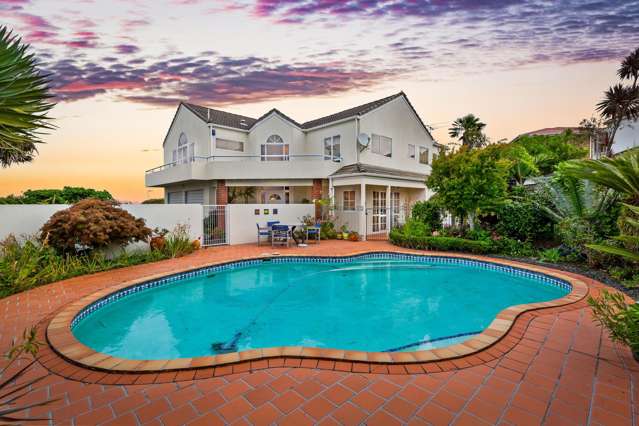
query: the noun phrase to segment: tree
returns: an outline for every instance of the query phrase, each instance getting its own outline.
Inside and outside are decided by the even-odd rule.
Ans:
[[[625,80],[633,80],[632,87],[637,87],[637,83],[639,82],[639,46],[623,60],[621,65],[617,73],[620,79]]]
[[[54,105],[50,100],[48,76],[38,71],[36,58],[32,53],[28,53],[29,46],[22,43],[20,38],[12,33],[5,26],[0,26],[0,166],[7,167],[14,163],[30,162],[37,151],[36,144],[41,142],[40,137],[43,131],[54,127],[48,122],[51,118],[46,115]]]
[[[535,167],[541,175],[548,175],[553,173],[557,165],[567,160],[585,158],[589,151],[585,148],[581,147],[584,137],[569,131],[556,135],[529,135],[520,137],[509,145],[522,147],[531,155]]]
[[[500,159],[496,151],[500,147],[492,146],[480,150],[472,151],[468,147],[464,147],[456,153],[443,155],[434,162],[432,171],[426,182],[427,186],[436,192],[444,208],[459,217],[463,218],[467,217],[472,230],[475,226],[475,219],[482,209],[486,209],[502,201],[507,191],[507,180],[510,164],[507,160]]]
[[[49,189],[27,190],[21,195],[18,196],[10,195],[6,197],[0,197],[0,204],[73,204],[81,200],[89,198],[94,198],[102,200],[113,200],[112,194],[105,190],[97,190],[89,188],[64,186],[62,190],[58,189]]]
[[[639,118],[639,86],[637,85],[639,78],[639,47],[625,58],[624,58],[616,74],[623,81],[611,87],[604,93],[604,99],[598,103],[596,109],[601,115],[607,128],[604,148],[607,155],[612,155],[611,148],[617,132],[624,120],[634,120]],[[622,83],[626,80],[630,80],[631,84],[629,86]]]
[[[449,129],[449,135],[453,138],[458,138],[458,140],[462,141],[462,146],[467,146],[471,149],[481,147],[487,144],[487,139],[483,132],[483,130],[486,124],[480,121],[480,119],[472,114],[467,115],[459,118],[454,121]]]

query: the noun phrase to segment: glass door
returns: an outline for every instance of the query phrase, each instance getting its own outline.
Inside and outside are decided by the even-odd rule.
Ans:
[[[387,230],[387,223],[386,200],[386,191],[373,191],[373,206],[372,229],[373,232],[381,232]]]

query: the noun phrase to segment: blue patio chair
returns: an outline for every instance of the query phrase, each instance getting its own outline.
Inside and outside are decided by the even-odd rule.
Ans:
[[[309,242],[313,239],[319,244],[320,240],[320,237],[321,225],[318,221],[315,225],[306,226],[307,240]]]
[[[276,245],[286,245],[286,247],[289,247],[289,240],[291,237],[291,233],[290,229],[288,225],[284,225],[274,224],[271,228],[271,243],[273,248]]]
[[[267,243],[270,237],[270,228],[268,227],[262,227],[257,223],[256,222],[257,232],[257,245],[260,246],[261,238],[266,238]]]
[[[280,223],[280,221],[267,221],[267,226],[269,229],[273,227],[272,226]]]

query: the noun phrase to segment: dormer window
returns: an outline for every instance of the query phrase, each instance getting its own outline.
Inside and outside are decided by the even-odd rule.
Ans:
[[[267,138],[266,143],[261,145],[261,161],[289,161],[289,144],[285,144],[281,136],[274,134]]]
[[[243,127],[247,127],[247,123],[245,119],[241,119],[240,121],[240,125]]]

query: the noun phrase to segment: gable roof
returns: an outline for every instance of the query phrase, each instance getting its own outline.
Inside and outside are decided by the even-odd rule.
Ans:
[[[403,92],[399,92],[399,93],[380,99],[348,109],[326,116],[316,119],[308,121],[302,124],[302,128],[307,129],[327,124],[344,119],[357,116],[360,116],[377,108],[401,96],[405,96]]]
[[[306,130],[325,125],[345,119],[359,117],[382,106],[395,99],[403,97],[425,130],[432,139],[432,134],[408,99],[405,93],[402,91],[393,95],[370,102],[332,114],[302,123],[300,123],[275,108],[268,111],[257,119],[206,107],[184,102],[180,103],[194,113],[205,122],[222,126],[248,131],[260,121],[274,113],[301,129]]]
[[[215,109],[205,107],[189,103],[183,102],[182,104],[204,121],[208,123],[244,130],[248,130],[255,124],[257,120],[251,117],[231,113]]]
[[[427,175],[413,172],[408,172],[403,170],[384,167],[360,163],[356,163],[344,166],[343,166],[330,176],[358,175],[382,175],[384,176],[424,181]]]

